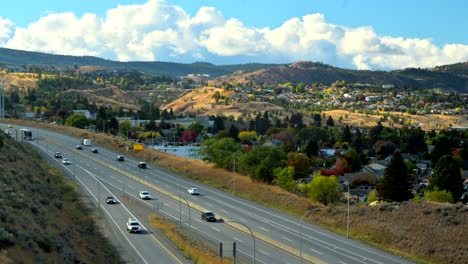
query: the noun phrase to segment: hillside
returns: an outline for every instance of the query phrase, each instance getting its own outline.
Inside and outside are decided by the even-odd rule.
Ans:
[[[9,49],[5,48],[0,48],[0,64],[13,65],[19,66],[24,65],[39,65],[57,67],[64,69],[67,68],[73,68],[76,66],[92,66],[112,69],[129,70],[135,70],[143,72],[147,74],[155,75],[184,76],[190,74],[208,74],[213,77],[216,77],[232,73],[240,70],[253,71],[277,65],[256,63],[233,65],[223,65],[219,66],[208,63],[198,62],[188,64],[184,63],[162,62],[123,62],[113,61],[91,56],[78,56],[58,55]]]
[[[266,102],[257,102],[253,101],[249,102],[239,102],[228,100],[230,101],[226,104],[222,98],[217,103],[214,95],[218,92],[223,99],[233,94],[233,91],[223,93],[222,89],[209,87],[203,87],[189,92],[167,104],[161,106],[162,109],[172,109],[175,113],[180,114],[214,115],[234,116],[236,118],[243,115],[252,114],[265,111],[285,111],[282,107]]]
[[[255,83],[259,84],[264,83],[285,83],[287,82],[298,83],[302,82],[307,84],[314,83],[319,83],[330,84],[338,80],[344,80],[350,83],[369,83],[378,85],[389,84],[393,84],[399,87],[430,88],[441,88],[445,90],[451,90],[465,93],[468,92],[468,75],[458,74],[467,72],[466,67],[446,65],[439,70],[423,69],[414,69],[412,68],[387,72],[385,71],[364,71],[343,69],[320,63],[308,62],[297,62],[292,64],[284,66],[279,66],[263,69],[253,72],[245,72],[241,71],[236,73],[220,77],[212,82],[217,84],[226,83]],[[441,69],[448,69],[443,71]]]
[[[99,231],[90,211],[82,203],[80,197],[72,185],[66,182],[63,176],[55,169],[48,167],[42,159],[26,145],[22,145],[4,136],[4,132],[0,129],[0,263],[123,263],[118,253],[103,236]]]

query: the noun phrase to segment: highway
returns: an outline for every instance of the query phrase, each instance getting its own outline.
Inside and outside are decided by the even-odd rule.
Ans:
[[[56,151],[60,151],[71,160],[76,169],[74,175],[84,185],[89,187],[89,191],[103,200],[111,192],[122,191],[137,198],[139,190],[149,190],[163,205],[161,212],[177,220],[181,211],[184,226],[188,224],[188,210],[184,203],[180,204],[178,200],[179,193],[191,204],[191,228],[214,241],[222,242],[227,249],[236,240],[238,250],[248,258],[253,257],[253,239],[249,232],[239,232],[240,226],[231,221],[244,223],[253,230],[256,240],[255,260],[259,263],[299,263],[301,243],[304,262],[325,263],[367,263],[371,264],[396,263],[412,263],[400,257],[381,251],[307,223],[302,224],[302,240],[299,239],[299,227],[300,219],[216,189],[193,182],[165,169],[151,165],[146,170],[138,169],[136,165],[140,161],[126,155],[126,162],[116,162],[115,157],[120,154],[98,146],[100,153],[96,154],[90,152],[88,148],[79,151],[73,148],[80,143],[78,139],[47,131],[32,129],[38,131],[39,141],[30,141],[51,156]],[[125,230],[125,222],[132,213],[123,206],[104,206],[120,225]],[[200,210],[209,209],[219,217],[225,218],[225,223],[208,223],[200,221]],[[131,238],[149,237],[150,242],[134,242],[146,252],[146,247],[161,247],[148,235],[127,235]],[[191,187],[198,187],[202,196],[190,196],[185,190]],[[146,202],[149,211],[153,209],[154,202]],[[172,259],[169,263],[176,263]]]

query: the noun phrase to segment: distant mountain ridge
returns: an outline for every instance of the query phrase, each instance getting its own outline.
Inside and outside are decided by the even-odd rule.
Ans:
[[[123,62],[108,60],[91,56],[81,56],[59,55],[10,49],[6,48],[0,48],[0,64],[15,65],[47,65],[61,67],[61,68],[72,67],[75,65],[82,66],[97,66],[114,69],[137,70],[148,74],[155,75],[182,76],[190,74],[208,74],[214,78],[241,70],[252,71],[279,65],[280,64],[266,64],[256,63],[229,65],[216,65],[204,62],[196,62],[188,64],[184,63],[164,62],[140,62],[136,61],[132,62]]]
[[[94,66],[120,70],[136,70],[152,75],[185,76],[189,74],[209,74],[215,83],[221,84],[225,82],[234,83],[284,83],[288,82],[297,83],[319,83],[330,84],[338,80],[343,80],[350,82],[370,83],[379,85],[386,84],[393,84],[399,87],[418,88],[440,88],[447,91],[454,91],[468,94],[468,61],[449,65],[438,66],[428,69],[412,68],[390,71],[377,71],[344,69],[316,62],[305,61],[288,64],[267,64],[255,63],[231,65],[215,65],[204,62],[185,63],[163,62],[118,62],[90,56],[77,56],[59,55],[0,48],[0,64],[15,65],[44,65],[57,66],[62,68],[78,66]]]

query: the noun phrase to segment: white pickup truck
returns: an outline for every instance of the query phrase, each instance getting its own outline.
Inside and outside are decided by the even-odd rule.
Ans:
[[[131,233],[139,233],[141,230],[140,223],[138,221],[130,219],[129,217],[127,224],[127,231]]]

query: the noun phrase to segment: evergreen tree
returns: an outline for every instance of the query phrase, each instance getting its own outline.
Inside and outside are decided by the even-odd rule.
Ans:
[[[431,160],[432,164],[437,164],[440,158],[444,156],[445,155],[450,155],[451,153],[451,149],[452,145],[450,139],[448,138],[444,135],[441,135],[436,141],[436,143],[434,149],[431,153]]]
[[[230,127],[229,132],[229,136],[233,138],[237,141],[239,141],[239,140],[238,136],[239,132],[238,128],[233,124]]]
[[[317,127],[320,127],[321,125],[322,118],[321,118],[320,114],[314,114],[313,117],[313,125]]]
[[[341,141],[346,142],[351,142],[352,140],[352,135],[350,129],[348,125],[346,125],[342,130],[342,134]]]
[[[326,125],[330,127],[334,127],[335,124],[333,119],[332,116],[329,116],[326,122]]]
[[[319,152],[319,146],[317,142],[318,141],[310,140],[307,143],[305,150],[306,155],[310,158],[313,156],[317,156]]]
[[[377,186],[377,190],[379,198],[386,201],[397,201],[399,202],[408,200],[412,198],[411,188],[411,184],[406,165],[400,153],[396,151],[393,155],[391,160],[384,172],[383,178],[378,182]]]
[[[434,172],[430,184],[429,189],[432,190],[438,189],[439,191],[445,190],[451,193],[454,199],[454,201],[458,201],[460,199],[463,192],[463,180],[461,176],[460,170],[460,166],[454,158],[450,155],[445,155],[439,159],[434,168]]]

